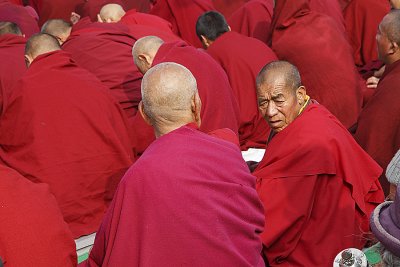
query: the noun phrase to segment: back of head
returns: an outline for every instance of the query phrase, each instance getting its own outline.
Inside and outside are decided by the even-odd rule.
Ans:
[[[0,36],[3,35],[8,34],[12,34],[22,36],[22,33],[20,29],[16,23],[10,22],[0,22]]]
[[[198,37],[202,40],[201,36],[203,36],[209,40],[214,41],[221,35],[226,32],[230,31],[229,27],[227,22],[222,14],[216,11],[210,11],[203,13],[198,19],[196,25],[196,33]]]
[[[398,45],[400,45],[400,10],[391,10],[383,19],[381,23],[380,28],[387,36],[390,41],[394,42]]]
[[[26,44],[25,49],[25,54],[30,60],[30,62],[34,60],[37,56],[54,51],[60,50],[61,49],[59,44],[57,40],[52,36],[48,34],[43,33],[39,33],[30,37]]]
[[[117,22],[121,20],[121,19],[125,14],[125,12],[122,6],[117,4],[105,4],[101,9],[99,14],[101,21],[101,22],[110,23]]]
[[[143,110],[153,126],[157,127],[170,126],[175,126],[179,127],[188,123],[194,122],[192,115],[192,102],[197,94],[197,84],[195,78],[189,70],[183,66],[177,63],[165,62],[157,65],[149,70],[144,76],[142,82],[142,96]]]
[[[135,64],[138,68],[144,75],[147,71],[151,66],[154,58],[160,47],[164,42],[162,39],[156,36],[146,36],[136,41],[132,49],[132,53]]]
[[[72,24],[64,20],[60,19],[50,19],[43,25],[41,29],[41,33],[45,33],[51,35],[60,41],[64,41],[67,39],[71,32],[72,26]]]

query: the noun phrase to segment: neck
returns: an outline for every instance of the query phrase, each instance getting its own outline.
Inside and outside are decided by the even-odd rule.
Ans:
[[[156,138],[158,138],[175,130],[190,123],[197,123],[193,121],[187,121],[189,122],[184,122],[168,125],[156,125],[154,126],[154,130]]]

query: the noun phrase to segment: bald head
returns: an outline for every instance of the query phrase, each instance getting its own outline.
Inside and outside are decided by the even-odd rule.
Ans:
[[[256,83],[258,88],[260,84],[265,83],[267,79],[278,79],[278,78],[282,79],[285,83],[287,85],[294,90],[301,86],[301,78],[298,70],[295,66],[290,63],[286,61],[273,61],[262,68],[257,77]]]
[[[389,40],[396,43],[400,46],[400,10],[392,10],[384,17],[380,25],[380,30],[384,32],[387,36]]]
[[[115,4],[107,4],[102,7],[99,14],[98,19],[99,22],[110,23],[115,23],[121,20],[121,19],[125,14],[125,12],[121,5]]]
[[[26,44],[25,49],[25,56],[29,64],[38,56],[42,54],[48,53],[54,51],[61,50],[60,46],[58,42],[55,38],[50,35],[42,33],[38,33],[30,37]]]
[[[157,65],[149,70],[144,76],[142,82],[142,99],[141,112],[145,119],[155,128],[157,137],[161,135],[189,123],[195,122],[200,123],[200,117],[201,103],[198,94],[196,80],[190,71],[182,65],[176,63],[166,62]],[[162,133],[157,135],[157,132]]]
[[[22,36],[22,33],[20,29],[16,23],[10,22],[0,22],[0,36],[6,34],[12,34]]]
[[[135,64],[142,73],[143,74],[147,72],[151,68],[154,58],[158,51],[160,47],[164,42],[163,40],[158,37],[154,36],[149,36],[138,39],[135,43],[132,50],[133,59]]]
[[[41,29],[41,33],[45,33],[51,35],[57,39],[61,45],[66,41],[70,34],[72,29],[72,24],[64,20],[60,19],[50,19],[43,25]]]

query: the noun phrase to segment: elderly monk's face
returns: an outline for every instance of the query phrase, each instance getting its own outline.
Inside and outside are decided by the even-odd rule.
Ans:
[[[296,89],[292,88],[289,84],[288,86],[282,76],[280,77],[270,78],[266,78],[262,84],[261,83],[257,89],[258,93],[258,104],[260,112],[266,120],[273,131],[280,132],[290,124],[298,115],[304,102],[301,98],[306,96],[305,90],[302,86]]]

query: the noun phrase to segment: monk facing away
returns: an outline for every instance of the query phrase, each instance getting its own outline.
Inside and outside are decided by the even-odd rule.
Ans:
[[[354,136],[359,144],[367,151],[370,156],[376,160],[383,169],[386,169],[389,163],[392,158],[400,148],[400,100],[398,96],[400,80],[400,22],[400,10],[394,10],[385,16],[379,26],[376,37],[379,59],[386,64],[385,70],[379,82],[374,95],[361,112],[357,124],[357,128]],[[383,174],[380,180],[384,189],[386,194],[389,194],[389,184]],[[395,194],[395,187],[391,189],[391,193]]]
[[[33,182],[48,184],[57,201],[61,211],[75,238],[95,232],[112,198],[117,185],[122,176],[132,163],[133,158],[126,120],[121,109],[98,79],[87,71],[77,66],[68,53],[62,51],[56,39],[46,34],[38,34],[31,37],[26,44],[25,55],[29,68],[23,77],[16,85],[7,107],[0,121],[0,162],[16,170]]]
[[[369,231],[369,217],[374,208],[383,200],[383,193],[378,180],[382,170],[356,142],[341,123],[325,108],[307,96],[306,88],[302,85],[300,75],[296,67],[285,61],[277,61],[266,65],[257,76],[257,89],[259,108],[272,130],[264,157],[253,174],[257,177],[257,191],[264,205],[266,221],[265,230],[262,234],[265,255],[271,266],[332,266],[333,259],[342,250],[350,247],[361,248],[366,244],[362,234]]]
[[[142,103],[139,110],[146,121],[152,125],[157,138],[126,174],[119,185],[117,192],[98,232],[86,266],[265,266],[261,255],[261,243],[259,235],[263,225],[262,207],[254,187],[256,182],[241,157],[239,148],[230,142],[199,132],[201,101],[197,91],[196,80],[189,70],[177,63],[161,63],[152,68],[145,74],[142,84]]]

